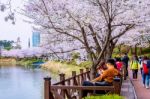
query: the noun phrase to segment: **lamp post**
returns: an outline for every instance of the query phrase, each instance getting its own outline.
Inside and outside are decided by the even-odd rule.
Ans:
[[[2,50],[2,46],[0,46],[0,57],[1,59]]]

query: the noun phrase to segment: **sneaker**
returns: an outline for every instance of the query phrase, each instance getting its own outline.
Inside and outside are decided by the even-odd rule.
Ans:
[[[149,89],[149,86],[146,86],[146,89]]]

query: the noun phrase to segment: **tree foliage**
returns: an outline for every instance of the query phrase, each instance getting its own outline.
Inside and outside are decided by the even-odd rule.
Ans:
[[[12,49],[14,41],[1,40],[0,41],[0,46],[3,47],[5,47],[3,48],[9,50]]]
[[[107,58],[111,57],[115,45],[121,41],[124,41],[122,37],[129,38],[132,33],[135,34],[143,28],[140,27],[145,26],[146,28],[149,17],[149,1],[133,0],[32,0],[27,3],[25,7],[25,11],[26,15],[33,19],[34,24],[37,26],[36,29],[46,34],[47,40],[47,44],[49,45],[49,49],[53,50],[55,53],[60,53],[71,52],[75,50],[80,51],[82,50],[88,54],[93,64],[94,69],[98,64],[102,58]]]
[[[15,18],[15,14],[13,10],[12,11],[11,1],[13,0],[6,0],[6,1],[1,3],[0,1],[0,11],[3,12],[7,12],[8,13],[5,17],[4,15],[4,19],[7,23],[7,21],[11,21],[13,25],[14,24],[15,24],[16,19]]]

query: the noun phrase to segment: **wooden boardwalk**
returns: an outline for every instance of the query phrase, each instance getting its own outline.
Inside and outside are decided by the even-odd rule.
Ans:
[[[137,80],[133,80],[132,77],[132,73],[130,70],[130,76],[131,82],[132,82],[135,89],[136,95],[137,95],[137,99],[150,99],[150,88],[148,89],[144,88],[142,82],[142,77],[139,70],[138,75],[138,79]]]

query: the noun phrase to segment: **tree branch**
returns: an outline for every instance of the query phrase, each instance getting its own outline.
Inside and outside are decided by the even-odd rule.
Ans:
[[[90,26],[88,26],[92,34],[93,39],[95,43],[98,53],[101,51],[101,48],[96,36],[96,32],[94,32],[94,30],[91,24],[88,25]]]
[[[84,44],[86,47],[87,52],[89,53],[92,61],[93,61],[93,58],[96,59],[96,56],[89,46],[86,34],[84,28],[82,26],[82,34],[85,44]]]
[[[110,41],[112,41],[117,38],[121,37],[123,35],[128,31],[134,27],[136,25],[132,24],[134,25],[128,25],[123,32],[117,35],[110,39]]]
[[[100,10],[102,13],[104,17],[107,24],[109,23],[109,19],[108,21],[106,14],[102,5],[99,0],[97,0],[97,2],[100,8]]]
[[[45,14],[47,14],[47,16],[49,20],[50,24],[51,22],[52,27],[55,31],[59,33],[64,34],[78,40],[79,41],[83,44],[85,43],[78,37],[69,33],[65,31],[63,31],[63,29],[56,27],[55,26],[52,21],[48,13],[48,10],[44,1],[42,0],[43,3],[46,11]]]

